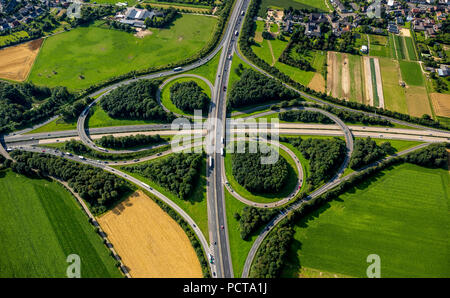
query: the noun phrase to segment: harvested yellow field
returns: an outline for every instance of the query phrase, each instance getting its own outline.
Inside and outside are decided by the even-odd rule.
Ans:
[[[450,94],[432,93],[430,95],[433,105],[434,110],[436,115],[444,117],[450,117]]]
[[[310,88],[316,91],[321,92],[325,92],[325,81],[322,75],[316,72],[308,86]]]
[[[199,260],[187,236],[180,226],[151,199],[139,190],[112,210],[98,218],[98,222],[107,235],[132,277],[143,278],[202,278],[202,272]]]
[[[39,39],[28,42],[14,46],[8,47],[0,50],[0,78],[8,79],[18,81],[24,81],[27,77],[29,73],[41,46],[43,39]]]
[[[408,113],[413,116],[420,117],[425,114],[432,115],[430,106],[427,93],[426,88],[421,86],[408,86],[405,89],[406,101],[408,109]]]

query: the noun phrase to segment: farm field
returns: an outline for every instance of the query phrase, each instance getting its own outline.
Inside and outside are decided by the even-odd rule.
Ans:
[[[170,82],[166,85],[164,87],[161,93],[161,102],[166,108],[175,113],[181,114],[184,115],[194,115],[185,112],[175,106],[170,97],[170,89],[174,84],[179,83],[193,81],[197,83],[203,90],[204,93],[207,94],[210,99],[211,99],[211,91],[208,85],[202,80],[197,78],[191,77],[184,77],[186,78],[182,78],[176,79]]]
[[[435,113],[437,116],[446,117],[450,117],[450,94],[432,93],[430,95]]]
[[[333,275],[342,275],[354,277],[365,277],[368,264],[366,260],[367,256],[374,253],[380,255],[382,266],[381,277],[450,277],[448,263],[450,254],[447,248],[449,244],[449,226],[448,211],[450,178],[447,170],[439,169],[428,169],[409,164],[403,164],[383,172],[374,178],[341,196],[300,221],[297,225],[293,244],[290,249],[287,264],[282,275],[288,277],[298,277],[303,268]]]
[[[98,218],[98,222],[107,234],[116,251],[121,257],[131,276],[139,278],[202,278],[202,271],[198,258],[187,236],[181,227],[151,199],[142,192],[138,191],[104,215]]]
[[[71,31],[56,35],[47,39],[33,67],[28,80],[39,85],[57,86],[61,85],[66,86],[72,90],[85,88],[115,76],[135,70],[141,70],[151,67],[162,66],[182,60],[193,55],[206,45],[213,33],[217,20],[213,17],[194,15],[185,15],[176,20],[170,29],[151,29],[152,34],[142,38],[137,38],[131,34],[122,31],[100,28],[99,22],[87,27],[79,27]]]
[[[415,62],[401,61],[399,62],[401,73],[402,79],[407,85],[405,89],[406,101],[408,108],[408,113],[414,116],[420,117],[424,114],[432,115],[428,93],[425,84],[425,80],[422,73],[420,65]]]
[[[401,61],[399,61],[399,63],[403,80],[407,85],[420,86],[424,86],[424,79],[422,73],[421,68],[419,64],[415,62]]]
[[[34,62],[39,52],[43,39],[39,39],[23,43],[18,45],[5,48],[0,50],[0,78],[17,81],[24,81],[27,77]]]
[[[2,206],[0,210],[0,232],[2,240],[0,244],[0,277],[57,277],[61,278],[66,277],[67,264],[66,259],[71,254],[79,254],[81,261],[81,277],[121,277],[122,275],[117,268],[114,260],[93,227],[88,222],[88,218],[83,212],[73,196],[63,186],[50,180],[40,179],[33,179],[8,171],[1,171],[0,176],[0,199]]]
[[[400,86],[401,76],[398,61],[392,59],[386,58],[379,58],[380,67],[382,74],[382,81],[385,103],[385,108],[394,111],[407,114],[408,112],[408,107],[406,101],[405,89]]]
[[[368,34],[370,43],[369,48],[369,54],[370,56],[383,57],[390,57],[390,53],[389,40],[386,36],[376,35],[369,35]]]
[[[376,106],[384,106],[383,89],[381,82],[381,72],[379,66],[378,58],[374,58],[365,56],[361,56],[335,52],[328,52],[327,65],[328,65],[327,78],[327,93],[335,97]]]

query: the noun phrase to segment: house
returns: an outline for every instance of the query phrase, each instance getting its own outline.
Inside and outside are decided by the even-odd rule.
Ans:
[[[399,32],[398,26],[394,24],[389,24],[388,26],[388,30],[389,32],[394,34],[398,34]]]
[[[445,77],[450,75],[450,71],[447,65],[441,65],[439,69],[437,69],[437,72],[440,77]]]
[[[139,20],[143,21],[148,18],[152,19],[155,15],[154,11],[149,11],[145,9],[130,8],[125,15],[125,18],[128,20]]]

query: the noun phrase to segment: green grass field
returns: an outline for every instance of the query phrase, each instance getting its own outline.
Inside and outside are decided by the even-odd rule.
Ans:
[[[212,59],[203,65],[195,69],[188,72],[186,73],[192,74],[196,74],[201,76],[207,79],[214,85],[217,73],[218,64],[220,59],[220,57],[222,50],[220,50]]]
[[[201,175],[199,176],[199,180],[197,184],[194,188],[190,196],[185,200],[181,199],[173,193],[164,188],[155,182],[139,174],[124,170],[124,167],[115,167],[135,178],[141,180],[157,190],[175,203],[181,208],[196,222],[206,238],[209,239],[208,226],[208,217],[206,191],[206,159],[202,164],[200,171]],[[146,163],[150,163],[156,160],[145,162]]]
[[[182,15],[169,29],[159,29],[151,28],[152,34],[143,38],[139,38],[123,31],[100,28],[100,22],[90,26],[77,28],[67,32],[50,37],[46,40],[30,73],[28,80],[39,85],[56,86],[61,85],[73,89],[81,89],[115,76],[135,70],[142,70],[150,67],[161,66],[180,61],[193,55],[206,45],[211,38],[218,19],[212,17],[196,15]]]
[[[77,124],[77,122],[75,121],[69,123],[64,121],[62,118],[58,118],[42,126],[27,133],[28,134],[38,133],[47,132],[61,131],[72,130],[76,130]]]
[[[385,108],[394,111],[407,114],[408,113],[408,109],[406,101],[406,97],[404,88],[400,86],[400,72],[398,62],[391,59],[385,58],[379,58],[379,63],[382,76],[381,75],[385,104]]]
[[[413,41],[414,40],[410,37],[404,37],[404,39],[407,51],[408,51],[408,59],[412,61],[417,61],[417,58],[415,48]]]
[[[184,82],[193,81],[197,83],[203,90],[204,93],[207,94],[210,99],[211,99],[211,91],[208,85],[202,80],[197,78],[191,77],[184,77],[186,78],[182,78],[176,79],[170,82],[163,88],[161,96],[161,102],[166,108],[175,113],[177,113],[183,115],[193,115],[193,113],[188,113],[183,111],[175,106],[170,97],[170,88],[176,83],[180,83]]]
[[[390,57],[390,49],[389,45],[390,39],[389,40],[386,36],[376,35],[369,35],[370,44],[369,48],[371,57],[372,56],[383,57]]]
[[[9,171],[1,171],[0,176],[0,199],[2,206],[0,213],[0,277],[66,277],[67,264],[66,259],[69,254],[78,254],[81,259],[81,277],[122,277],[113,259],[92,226],[88,223],[88,219],[70,193],[58,183],[48,180],[27,178]]]
[[[401,61],[399,61],[401,72],[402,77],[405,82],[407,85],[420,86],[424,86],[424,80],[421,69],[419,64],[415,62]]]
[[[239,278],[241,277],[246,258],[252,246],[258,232],[256,232],[246,241],[241,238],[240,233],[239,222],[234,217],[234,213],[241,213],[243,208],[247,206],[235,198],[225,189],[225,196],[226,212],[228,229],[228,233],[230,248],[231,257],[233,265],[233,269],[234,277]]]
[[[448,170],[439,169],[428,169],[409,164],[404,164],[385,171],[315,211],[298,222],[293,244],[290,249],[283,276],[288,277],[297,277],[302,268],[355,277],[365,277],[368,264],[365,260],[369,254],[378,254],[381,259],[381,277],[450,277],[449,257],[450,253],[448,249],[450,224],[448,214],[450,179]]]
[[[91,109],[91,113],[87,121],[87,127],[92,128],[104,127],[119,126],[133,125],[152,124],[158,124],[159,122],[152,121],[146,120],[138,120],[118,119],[112,118],[98,105],[94,105]]]

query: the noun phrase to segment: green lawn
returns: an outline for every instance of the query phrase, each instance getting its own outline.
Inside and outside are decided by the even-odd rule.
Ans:
[[[105,111],[98,105],[94,105],[91,109],[91,114],[87,120],[87,127],[92,128],[104,127],[119,126],[131,125],[154,124],[159,124],[159,122],[152,121],[148,120],[139,120],[117,119],[113,118],[108,115],[106,111]]]
[[[236,55],[234,55],[232,59],[232,64],[230,70],[230,74],[228,84],[228,88],[231,88],[236,81],[239,81],[240,77],[240,73],[239,75],[236,71],[236,69],[238,69],[239,64],[242,64],[244,70],[251,67],[249,66]]]
[[[25,134],[30,134],[48,132],[62,131],[71,130],[76,130],[77,125],[76,121],[70,123],[66,122],[61,118],[57,118],[49,123],[31,131]]]
[[[181,199],[176,195],[153,181],[139,174],[123,170],[127,166],[119,167],[115,167],[135,178],[140,180],[146,183],[170,199],[186,212],[197,224],[207,240],[209,239],[208,226],[208,221],[206,185],[206,160],[203,161],[200,173],[199,180],[192,193],[186,200]],[[155,161],[155,159],[144,163],[150,163]],[[166,156],[160,158],[166,158]]]
[[[113,259],[92,226],[88,223],[88,219],[81,209],[73,196],[58,183],[48,180],[27,178],[9,171],[1,171],[0,176],[1,201],[0,218],[0,277],[66,277],[67,264],[66,259],[69,254],[78,254],[81,259],[81,277],[122,277]]]
[[[211,99],[211,90],[209,86],[202,80],[197,78],[191,77],[184,77],[186,78],[182,78],[176,79],[170,82],[166,85],[164,87],[162,91],[161,98],[161,102],[166,108],[175,113],[177,113],[183,115],[193,115],[193,113],[187,113],[175,106],[170,97],[170,88],[176,83],[180,83],[184,82],[193,81],[197,83],[203,90],[204,93],[207,94],[210,99]]]
[[[255,232],[247,241],[243,240],[240,235],[239,221],[234,218],[234,213],[241,213],[243,209],[246,205],[235,198],[225,189],[225,195],[226,213],[228,229],[228,233],[230,248],[231,257],[233,265],[233,269],[234,277],[239,278],[241,277],[246,258],[256,237],[259,231]]]
[[[424,80],[421,69],[419,64],[415,62],[401,61],[399,61],[400,65],[401,73],[403,79],[407,85],[420,86],[424,86]]]
[[[275,202],[288,196],[294,189],[297,183],[298,175],[298,171],[295,164],[294,160],[284,150],[280,149],[279,152],[281,157],[285,158],[288,163],[289,167],[289,172],[288,179],[284,187],[279,193],[275,194],[257,194],[249,192],[246,188],[240,185],[235,179],[232,173],[232,154],[225,154],[225,168],[227,181],[229,182],[234,191],[235,191],[243,197],[247,199],[255,202],[264,203],[270,203]]]
[[[368,264],[365,260],[369,254],[378,254],[381,259],[381,277],[450,277],[449,257],[450,253],[448,249],[450,224],[448,215],[450,180],[448,171],[441,169],[428,169],[409,164],[403,164],[382,172],[376,177],[358,186],[299,221],[295,227],[296,231],[283,274],[286,277],[297,277],[301,268],[318,270],[325,273],[333,273],[356,277],[365,277]]]
[[[151,28],[152,34],[143,38],[138,38],[129,33],[123,31],[100,28],[100,21],[93,25],[85,27],[81,26],[70,31],[50,37],[45,42],[33,67],[28,80],[39,85],[55,86],[62,85],[72,89],[82,89],[105,80],[109,78],[135,70],[141,70],[151,67],[161,66],[180,61],[193,55],[206,45],[213,34],[217,19],[212,17],[196,15],[183,15],[168,29],[161,29]]]
[[[188,72],[186,73],[192,74],[196,74],[201,76],[207,79],[214,85],[217,73],[218,64],[219,62],[222,50],[220,50],[212,59],[203,65],[195,69]]]

